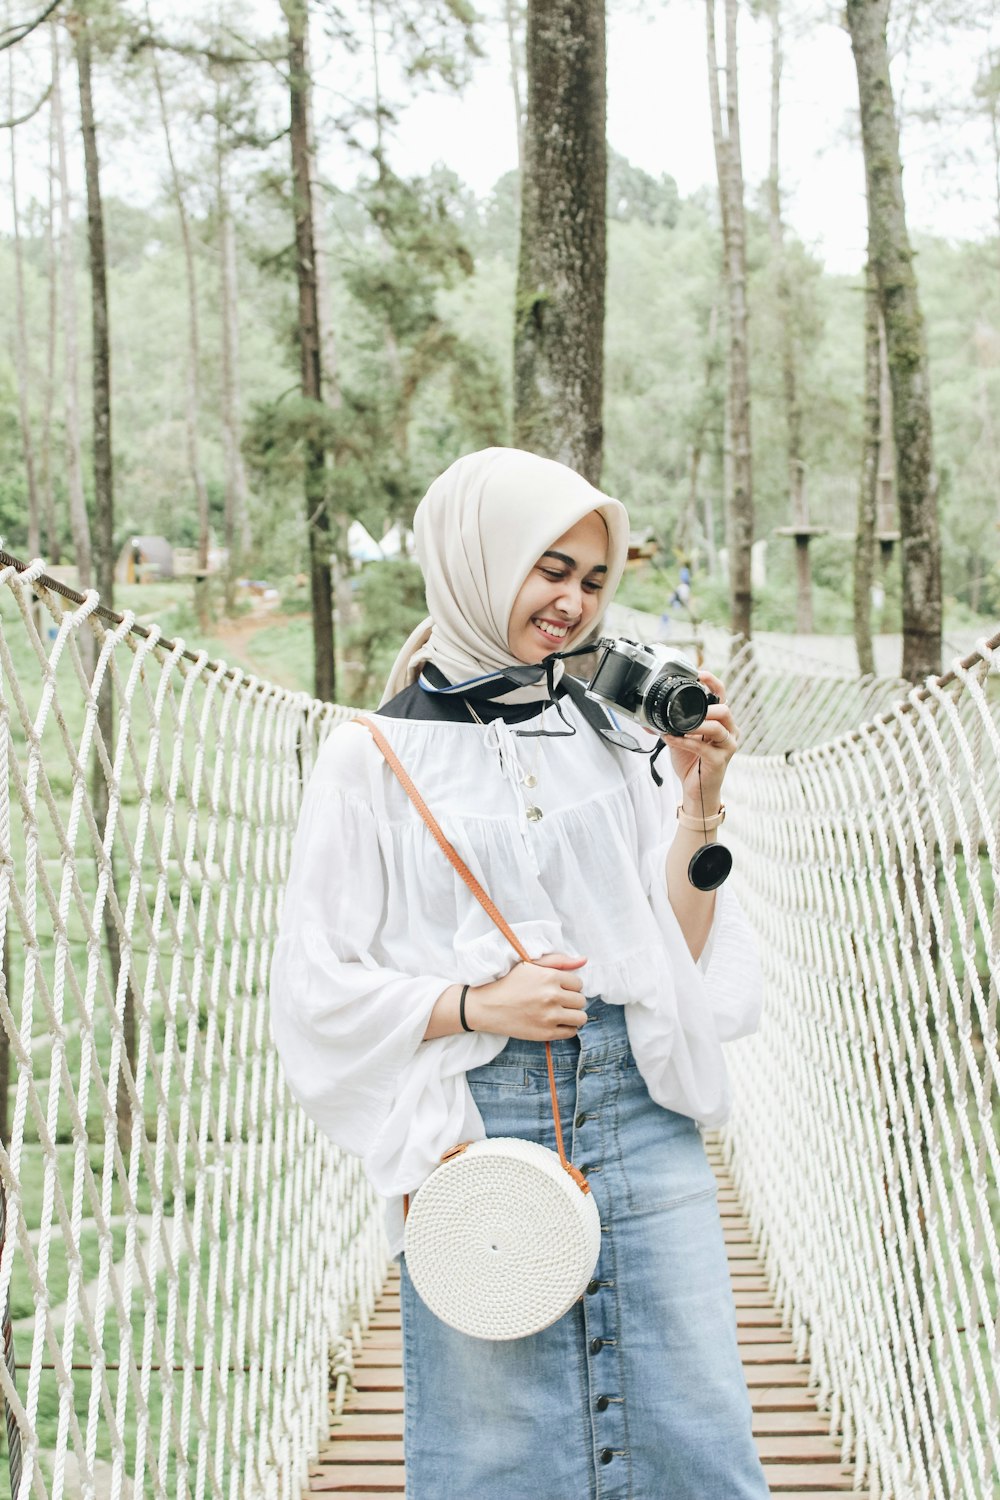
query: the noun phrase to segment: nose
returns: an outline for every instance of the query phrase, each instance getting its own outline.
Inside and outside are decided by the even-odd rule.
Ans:
[[[584,594],[580,581],[572,578],[562,580],[556,602],[560,611],[569,620],[576,619],[583,611]]]

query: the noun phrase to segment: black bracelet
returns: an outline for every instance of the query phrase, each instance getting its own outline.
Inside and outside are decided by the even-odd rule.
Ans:
[[[463,1029],[467,1032],[471,1032],[475,1029],[468,1025],[465,1016],[465,1008],[466,1000],[470,985],[466,984],[462,987],[459,1010],[459,1018]]]

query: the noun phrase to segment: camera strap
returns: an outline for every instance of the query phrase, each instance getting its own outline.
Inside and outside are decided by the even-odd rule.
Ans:
[[[609,745],[635,753],[648,755],[651,774],[657,786],[662,786],[663,780],[654,763],[666,746],[661,738],[651,752],[644,749],[635,737],[617,728],[609,711],[588,697],[583,683],[567,674],[561,679],[564,689],[591,728]]]

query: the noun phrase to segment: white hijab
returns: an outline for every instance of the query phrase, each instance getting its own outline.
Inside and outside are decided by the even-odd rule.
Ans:
[[[383,704],[416,680],[426,662],[434,663],[452,684],[518,664],[507,643],[511,608],[530,570],[551,544],[590,512],[599,511],[608,529],[609,548],[602,602],[606,609],[618,585],[627,559],[629,527],[626,509],[563,464],[520,450],[494,447],[459,458],[431,486],[415,512],[414,529],[417,554],[425,581],[429,615],[411,634],[396,659],[383,694]],[[565,638],[564,650],[600,632],[601,619]],[[503,694],[504,701],[536,698],[547,691],[544,684]]]

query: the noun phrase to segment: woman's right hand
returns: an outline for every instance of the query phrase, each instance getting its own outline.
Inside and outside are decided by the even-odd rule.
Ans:
[[[469,990],[466,1002],[466,1019],[473,1029],[525,1040],[550,1041],[573,1037],[587,1020],[582,982],[573,971],[582,967],[588,959],[557,953],[548,953],[535,960],[519,963],[499,980]]]

